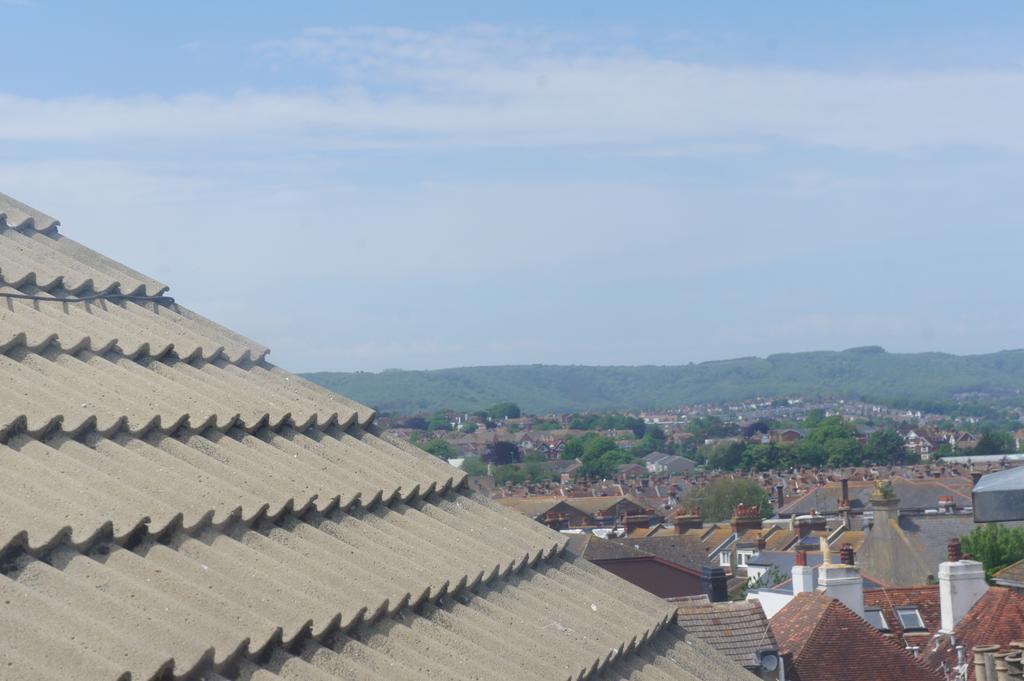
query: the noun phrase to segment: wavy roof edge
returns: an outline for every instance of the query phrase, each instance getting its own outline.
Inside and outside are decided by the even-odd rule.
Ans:
[[[0,192],[0,218],[10,227],[16,229],[31,228],[43,233],[51,234],[56,232],[60,221],[5,194]]]
[[[142,294],[153,296],[163,295],[170,287],[123,264],[93,250],[58,232],[60,221],[5,194],[0,193],[0,225],[19,231],[32,230],[52,238],[60,243],[63,250],[84,262],[102,263],[106,268],[116,270],[143,283],[129,291],[120,291],[126,294]]]

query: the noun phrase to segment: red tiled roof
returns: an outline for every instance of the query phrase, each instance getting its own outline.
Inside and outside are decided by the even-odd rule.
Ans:
[[[1024,638],[1024,596],[1011,589],[1000,587],[990,587],[987,593],[981,598],[956,627],[955,634],[959,642],[970,648],[974,646],[987,645],[999,645],[1004,648],[1012,641]]]
[[[975,646],[988,645],[996,645],[1003,649],[1007,649],[1011,641],[1024,639],[1024,597],[1012,589],[1000,587],[990,587],[986,593],[971,609],[955,628],[955,643],[964,646],[968,668],[969,679],[974,679],[972,650]],[[934,646],[927,648],[929,662],[936,666],[944,662],[948,667],[953,668],[957,662],[954,641],[948,637],[944,637]]]
[[[787,678],[797,681],[940,681],[943,677],[938,671],[927,666],[891,638],[885,636],[839,601],[822,593],[800,593],[770,620],[770,624],[783,654],[791,656],[792,672],[787,671]]]
[[[865,590],[864,595],[865,608],[879,608],[890,628],[889,634],[897,638],[904,636],[929,636],[937,632],[941,627],[941,606],[938,586],[922,586],[920,587],[908,587]],[[916,607],[927,630],[905,632],[895,611],[896,607]]]

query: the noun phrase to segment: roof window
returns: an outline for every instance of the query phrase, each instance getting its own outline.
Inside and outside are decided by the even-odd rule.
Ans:
[[[883,614],[880,609],[865,609],[865,619],[871,624],[881,631],[889,631],[890,628]]]
[[[922,630],[926,629],[922,618],[917,608],[897,608],[896,612],[902,626],[906,630],[911,630],[913,629]]]

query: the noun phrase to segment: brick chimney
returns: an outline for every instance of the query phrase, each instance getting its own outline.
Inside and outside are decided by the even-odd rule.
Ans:
[[[783,484],[779,484],[775,486],[776,496],[776,508],[781,509],[785,504],[785,493]]]
[[[630,515],[626,514],[624,520],[624,525],[627,536],[631,534],[638,529],[650,527],[650,515]]]
[[[735,509],[731,522],[732,532],[739,534],[750,529],[761,530],[763,522],[758,506],[747,506],[741,503]]]
[[[702,583],[706,594],[711,602],[723,602],[728,600],[727,576],[723,567],[717,566],[704,565],[702,568]]]
[[[673,521],[676,533],[680,534],[689,529],[699,529],[703,527],[701,512],[699,508],[683,509],[674,516]]]
[[[947,561],[940,564],[938,577],[940,590],[941,627],[940,632],[948,634],[952,634],[956,626],[977,602],[988,590],[982,563],[962,557],[959,539],[953,538],[947,544]]]
[[[849,506],[849,482],[848,478],[841,478],[841,497],[840,501],[844,503],[845,505]]]

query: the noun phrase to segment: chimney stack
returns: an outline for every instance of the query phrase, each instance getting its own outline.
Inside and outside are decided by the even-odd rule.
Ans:
[[[784,506],[785,502],[785,493],[783,484],[779,484],[775,486],[776,496],[776,509],[779,510]]]
[[[732,529],[735,534],[741,534],[745,531],[750,529],[761,530],[763,522],[758,506],[747,506],[741,503],[735,509],[731,524]]]
[[[844,543],[840,549],[840,562],[845,565],[852,566],[854,565],[854,551],[852,545],[849,543]]]
[[[952,634],[956,626],[986,592],[988,588],[982,563],[963,558],[959,540],[954,538],[947,544],[948,560],[940,564],[938,577],[940,589],[941,633]]]
[[[692,509],[683,509],[678,512],[673,519],[673,523],[677,534],[681,534],[687,530],[692,529],[701,529],[703,526],[700,508],[694,508]]]
[[[841,502],[848,506],[849,504],[849,482],[848,478],[841,478]]]
[[[819,586],[829,596],[836,598],[859,616],[864,617],[863,581],[858,567],[853,564],[854,559],[852,547],[848,544],[843,546],[841,552],[842,563],[832,564],[827,544],[822,539],[822,551],[825,562],[819,568]]]
[[[704,565],[702,568],[702,581],[706,594],[711,602],[723,602],[728,600],[727,576],[723,568],[719,566]]]
[[[646,515],[630,515],[626,514],[624,524],[627,537],[632,534],[636,529],[646,528],[650,526],[650,516]]]
[[[794,567],[792,569],[792,575],[793,591],[794,595],[800,593],[809,593],[815,591],[815,572],[813,567],[807,565],[807,551],[802,550],[797,551]]]

